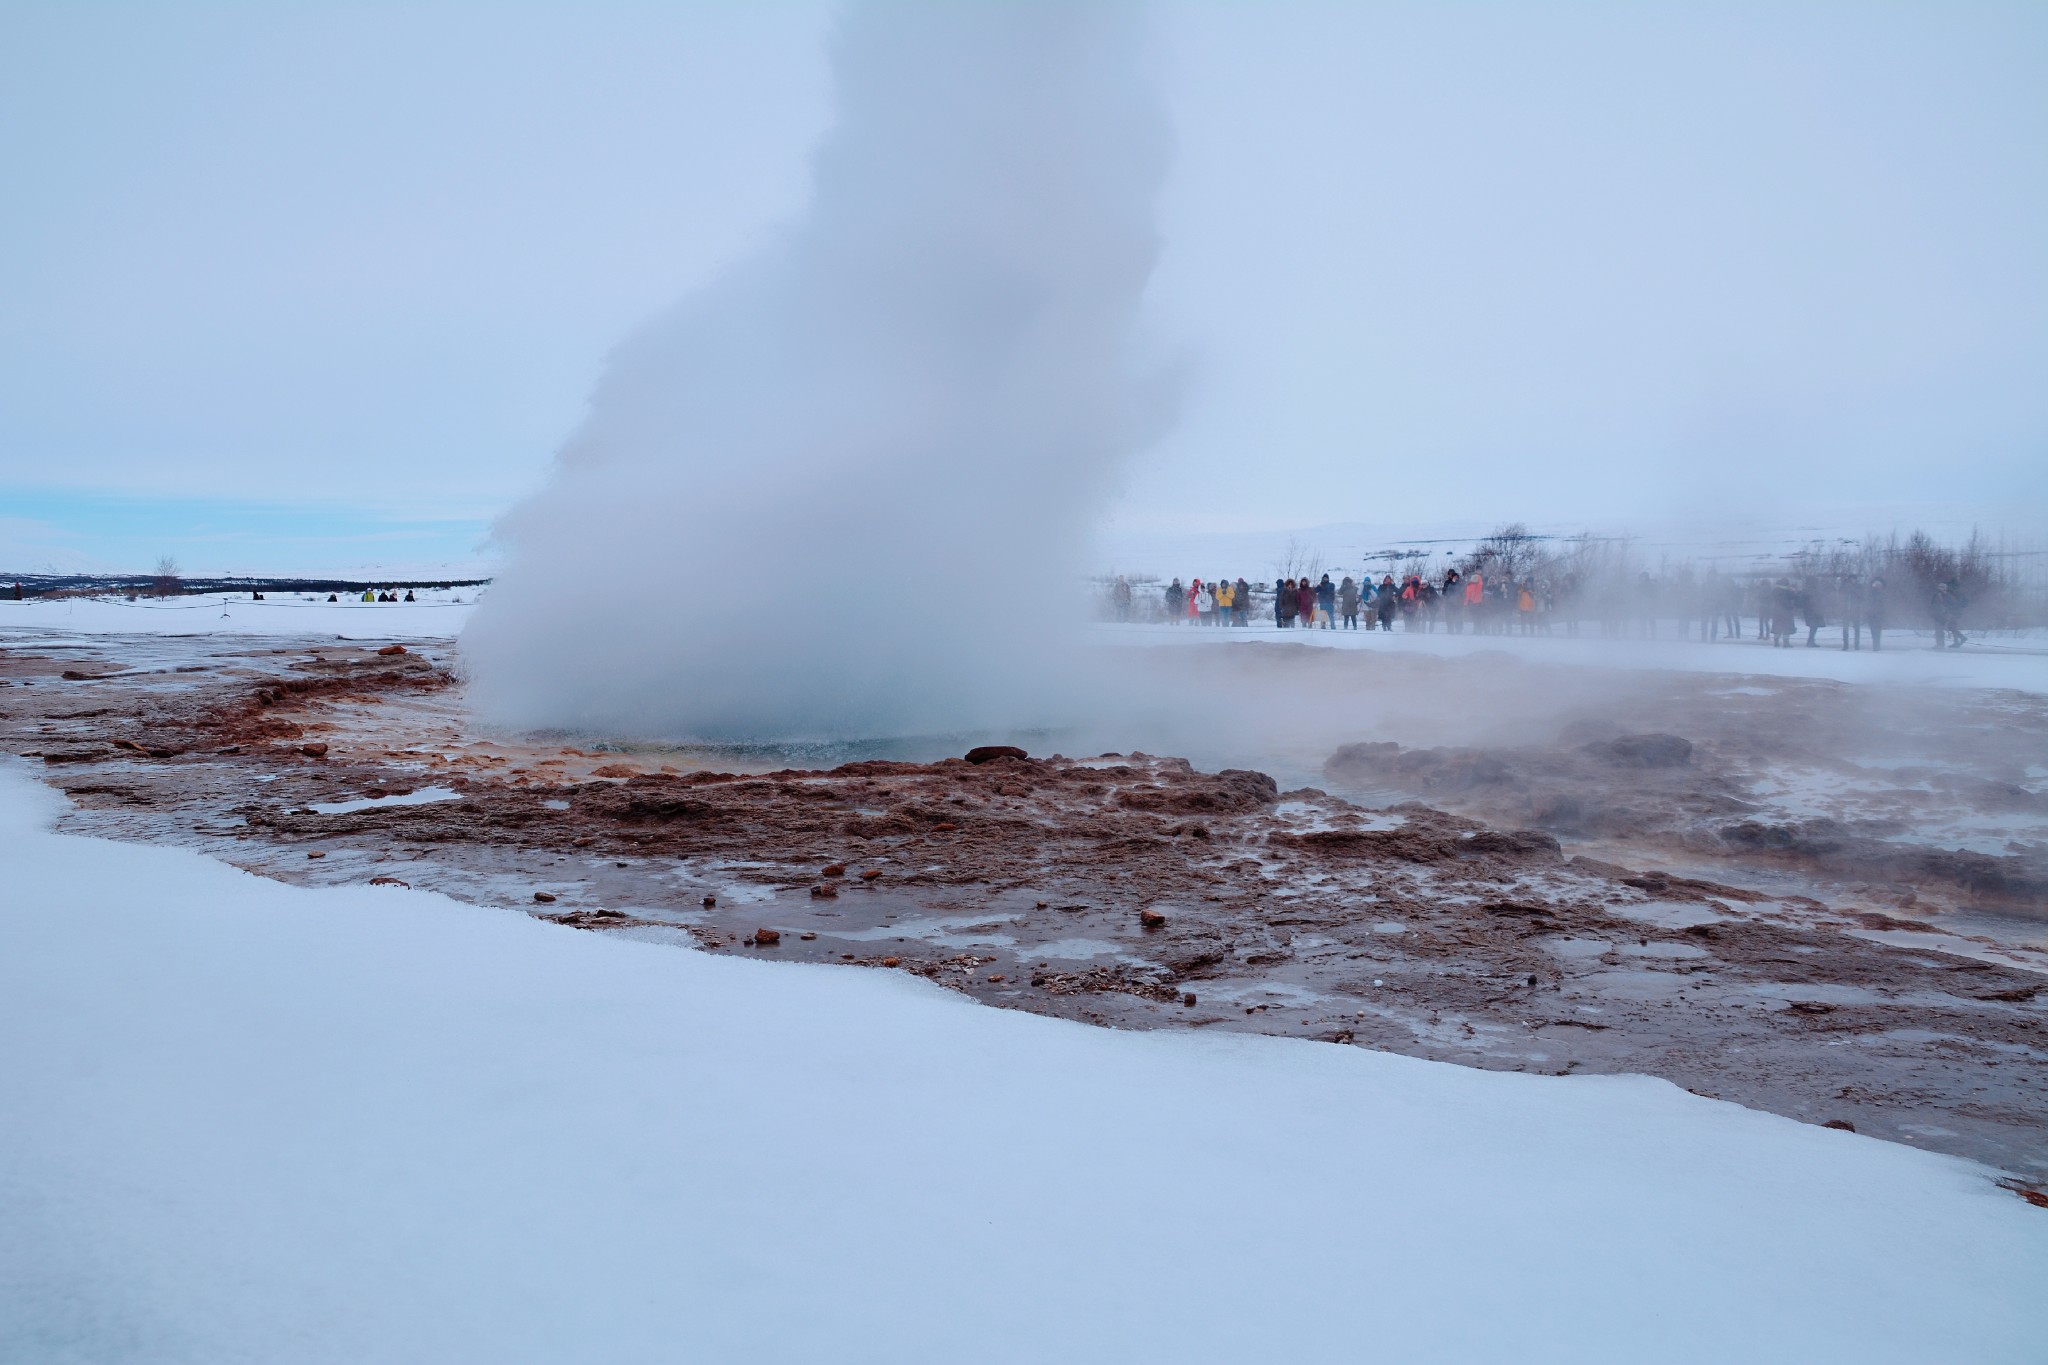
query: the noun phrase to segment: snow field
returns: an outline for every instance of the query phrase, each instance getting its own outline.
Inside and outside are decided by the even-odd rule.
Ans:
[[[32,1361],[1419,1361],[2036,1360],[2048,1326],[2048,1221],[1967,1163],[1699,1099],[1654,1079],[1505,1076],[1337,1046],[1244,1036],[1118,1033],[981,1007],[896,973],[742,961],[577,931],[398,888],[299,890],[181,851],[57,836],[46,829],[62,802],[16,771],[0,777],[0,1359]]]
[[[129,634],[346,636],[350,640],[457,636],[476,608],[477,589],[423,591],[415,603],[366,603],[353,599],[328,604],[323,592],[307,600],[298,593],[274,593],[258,602],[245,593],[128,601],[118,596],[56,599],[0,600],[0,636],[17,632],[92,636]]]
[[[1675,670],[1680,672],[1924,685],[2009,688],[2038,693],[2048,691],[2048,637],[2038,632],[2014,632],[1988,637],[1971,634],[1969,644],[1957,650],[1933,650],[1931,632],[1887,631],[1884,650],[1841,651],[1832,640],[1816,648],[1779,649],[1757,641],[1703,643],[1696,639],[1605,639],[1589,622],[1581,636],[1487,635],[1468,633],[1302,629],[1275,630],[1269,623],[1217,629],[1197,625],[1096,623],[1090,638],[1114,646],[1220,648],[1254,642],[1326,649],[1424,653],[1449,658],[1485,654],[1507,655],[1541,663],[1606,668]]]

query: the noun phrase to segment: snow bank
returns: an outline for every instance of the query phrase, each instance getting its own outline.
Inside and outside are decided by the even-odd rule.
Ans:
[[[297,594],[272,594],[262,601],[251,600],[246,593],[129,601],[119,597],[0,600],[0,636],[18,632],[79,635],[332,635],[351,639],[446,638],[458,635],[474,610],[478,593],[472,589],[424,594],[415,603],[326,602],[322,593],[307,601]]]
[[[1274,629],[1269,621],[1241,629],[1164,624],[1097,624],[1093,639],[1113,645],[1212,648],[1258,643],[1345,650],[1421,652],[1448,658],[1501,652],[1536,662],[1606,668],[1649,669],[1838,680],[1853,683],[1879,682],[2005,688],[2048,693],[2048,639],[2031,632],[1982,637],[1972,632],[1969,644],[1958,650],[1933,650],[1931,632],[1886,631],[1884,650],[1842,651],[1830,627],[1820,647],[1780,649],[1758,641],[1704,643],[1696,639],[1603,639],[1590,624],[1580,637],[1394,631]]]
[[[54,1361],[1756,1360],[2036,1361],[2047,1329],[2048,1221],[1968,1164],[1705,1101],[1650,1079],[1502,1076],[1329,1045],[1246,1037],[1119,1033],[982,1008],[895,974],[734,960],[595,935],[397,889],[298,890],[183,852],[47,834],[53,799],[19,774],[0,772],[0,1359]]]

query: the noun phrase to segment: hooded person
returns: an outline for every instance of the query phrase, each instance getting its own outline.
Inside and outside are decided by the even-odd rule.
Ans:
[[[1359,587],[1350,576],[1345,576],[1337,588],[1337,599],[1338,611],[1346,628],[1357,630],[1360,599]]]

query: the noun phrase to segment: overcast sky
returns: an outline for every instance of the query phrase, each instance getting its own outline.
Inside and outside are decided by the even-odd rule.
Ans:
[[[2040,521],[2048,490],[2048,4],[1167,4],[1157,7],[1158,65],[1178,136],[1154,300],[1161,343],[1186,349],[1195,376],[1178,429],[1130,471],[1120,524],[1225,529],[1399,517],[1596,523],[1872,503],[1968,505],[2021,530]],[[739,257],[804,202],[807,151],[823,129],[827,7],[786,5],[128,5],[2,1],[0,35],[0,495],[37,490],[0,520],[59,543],[118,497],[178,510],[230,503],[477,526],[534,482],[579,415],[606,351],[636,323]]]

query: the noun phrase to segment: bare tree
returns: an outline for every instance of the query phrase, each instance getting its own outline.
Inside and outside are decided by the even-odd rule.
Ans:
[[[1326,564],[1324,552],[1308,545],[1295,535],[1290,535],[1280,558],[1272,562],[1277,578],[1316,579],[1325,571]]]
[[[163,554],[157,561],[152,589],[155,595],[162,596],[176,595],[181,589],[180,569],[175,557]]]

